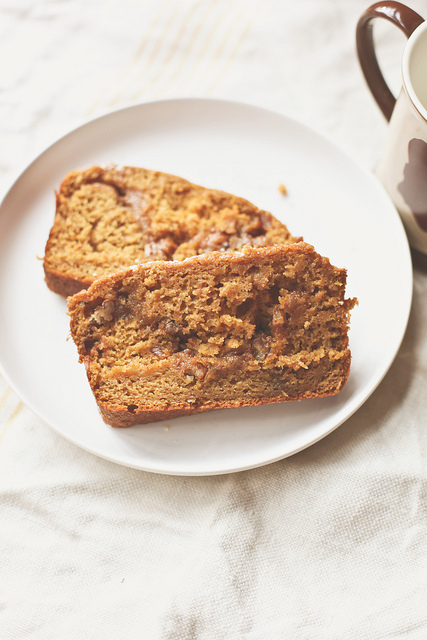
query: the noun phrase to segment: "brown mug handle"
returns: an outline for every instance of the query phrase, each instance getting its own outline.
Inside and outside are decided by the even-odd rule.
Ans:
[[[357,53],[361,67],[369,88],[385,117],[389,121],[393,111],[396,99],[387,84],[380,69],[376,56],[373,35],[373,19],[378,18],[386,19],[398,27],[409,38],[413,31],[425,21],[420,15],[405,5],[398,2],[387,0],[383,2],[378,2],[369,7],[359,19],[356,30],[356,37]]]

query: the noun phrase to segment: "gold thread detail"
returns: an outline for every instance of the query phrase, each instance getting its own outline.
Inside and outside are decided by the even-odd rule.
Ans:
[[[246,27],[243,31],[234,48],[231,54],[225,64],[222,70],[217,76],[213,83],[210,86],[207,91],[208,94],[212,93],[217,85],[221,79],[226,73],[237,56],[238,52],[250,29],[252,25],[253,20],[252,20]]]
[[[0,443],[3,441],[10,427],[22,410],[24,406],[23,402],[22,401],[18,401],[18,403],[6,422],[3,428],[0,432]]]

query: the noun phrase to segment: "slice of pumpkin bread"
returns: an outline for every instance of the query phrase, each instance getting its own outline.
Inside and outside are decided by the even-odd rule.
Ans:
[[[112,273],[122,267],[153,260],[179,260],[210,251],[237,251],[244,245],[259,247],[294,242],[302,239],[292,237],[286,226],[269,213],[259,209],[244,199],[216,190],[204,188],[172,175],[134,167],[103,167],[94,166],[86,170],[73,172],[64,179],[56,196],[56,213],[46,246],[44,260],[45,281],[50,289],[65,296],[71,295],[88,286],[98,277]]]
[[[71,332],[103,419],[111,425],[120,427],[162,420],[209,410],[330,396],[341,390],[349,375],[351,357],[348,342],[349,313],[356,300],[345,300],[346,271],[333,266],[305,242],[264,248],[246,248],[236,253],[212,252],[182,261],[156,261],[136,265],[100,279],[68,300]]]

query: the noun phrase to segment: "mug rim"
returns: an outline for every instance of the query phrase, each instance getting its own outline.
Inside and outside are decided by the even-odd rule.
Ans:
[[[403,85],[410,101],[424,121],[427,122],[427,108],[425,108],[419,99],[415,91],[411,80],[410,71],[410,64],[411,58],[415,45],[418,40],[427,30],[427,19],[415,29],[409,38],[403,54],[401,66],[402,66],[402,71]]]

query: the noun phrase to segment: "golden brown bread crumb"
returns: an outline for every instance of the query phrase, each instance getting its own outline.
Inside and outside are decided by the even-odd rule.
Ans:
[[[51,290],[66,296],[88,287],[96,278],[114,272],[121,267],[154,260],[179,260],[211,251],[236,251],[244,245],[258,247],[294,242],[302,239],[292,237],[288,229],[271,214],[259,209],[246,200],[217,190],[207,189],[172,175],[134,167],[112,167],[106,168],[94,166],[86,170],[73,172],[64,179],[56,196],[56,214],[45,249],[44,266],[46,283]]]
[[[280,184],[278,188],[280,192],[283,195],[287,195],[288,192],[286,186],[284,184]]]
[[[155,261],[128,268],[100,279],[68,300],[71,331],[104,421],[115,427],[162,420],[213,409],[245,406],[333,395],[342,389],[348,377],[351,357],[348,345],[349,312],[356,301],[345,299],[346,271],[333,266],[305,243],[262,248],[244,248],[241,253],[209,253],[183,261]]]

